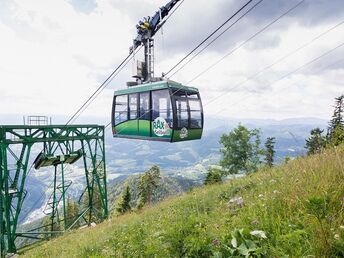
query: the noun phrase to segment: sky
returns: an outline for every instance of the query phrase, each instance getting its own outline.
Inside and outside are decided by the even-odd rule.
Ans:
[[[344,93],[344,1],[340,0],[253,0],[244,11],[257,4],[251,11],[230,28],[215,42],[169,79],[199,88],[206,117],[277,119],[308,117],[329,119],[333,110],[334,98]],[[0,0],[0,124],[6,123],[7,116],[41,115],[70,117],[99,86],[114,69],[127,55],[136,33],[135,26],[142,17],[153,15],[168,0]],[[155,37],[155,74],[159,76],[168,71],[183,57],[249,0],[185,0]],[[126,81],[131,81],[133,62],[130,62],[84,112],[81,117],[93,117],[91,124],[104,117],[110,120],[113,90],[125,88]],[[135,55],[136,60],[143,59],[143,52]],[[291,11],[276,21],[275,20],[293,7]],[[230,21],[220,33],[231,25]]]

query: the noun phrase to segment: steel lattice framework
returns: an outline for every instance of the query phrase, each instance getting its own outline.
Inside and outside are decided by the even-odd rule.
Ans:
[[[60,233],[73,227],[77,221],[82,221],[87,224],[91,223],[95,217],[102,219],[107,218],[108,212],[105,157],[104,126],[92,125],[70,125],[24,126],[0,125],[0,248],[2,258],[7,253],[12,253],[16,252],[15,240],[19,237],[33,238],[40,239],[44,233],[51,235]],[[44,166],[54,166],[52,195],[48,203],[48,213],[51,223],[51,231],[43,233],[34,229],[26,232],[18,232],[18,220],[26,194],[25,185],[26,179],[30,170],[30,162],[34,145],[42,147],[41,155],[50,158],[51,162],[46,162]],[[64,165],[68,163],[68,158],[76,155],[77,153],[84,168],[86,186],[79,199],[79,203],[83,200],[82,208],[74,222],[67,224],[65,199],[67,190],[71,183],[65,180]],[[63,226],[54,231],[54,224],[62,222]],[[62,219],[59,218],[59,210],[63,209]],[[41,161],[50,161],[46,159]]]

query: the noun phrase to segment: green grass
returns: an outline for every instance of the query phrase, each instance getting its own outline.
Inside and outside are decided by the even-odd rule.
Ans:
[[[231,247],[232,234],[237,229],[243,229],[248,232],[259,229],[266,233],[267,239],[256,238],[247,234],[248,241],[256,243],[257,249],[267,257],[344,257],[344,147],[335,149],[329,150],[322,154],[298,159],[287,164],[273,169],[263,169],[254,174],[219,185],[201,187],[181,196],[168,199],[154,206],[147,208],[140,212],[112,218],[92,228],[70,232],[61,237],[46,242],[23,253],[23,257],[215,257],[228,257]],[[243,207],[228,205],[228,201],[234,197],[242,197],[244,201]]]

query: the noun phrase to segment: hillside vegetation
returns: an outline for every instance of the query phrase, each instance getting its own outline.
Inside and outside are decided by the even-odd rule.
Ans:
[[[184,195],[168,199],[154,206],[145,208],[139,212],[112,218],[96,227],[70,232],[61,237],[43,243],[29,250],[23,250],[23,257],[232,257],[344,257],[344,147],[339,148],[327,150],[322,154],[297,159],[279,167],[271,169],[262,169],[256,173],[223,184],[197,188]]]
[[[185,178],[179,177],[171,177],[161,176],[161,178],[159,181],[159,187],[155,192],[153,198],[153,203],[159,202],[169,196],[175,196],[187,191],[197,185],[193,180]],[[113,184],[108,187],[108,200],[111,211],[116,202],[124,190],[126,186],[130,186],[131,198],[131,206],[136,207],[139,198],[138,195],[138,189],[141,175],[134,175]]]

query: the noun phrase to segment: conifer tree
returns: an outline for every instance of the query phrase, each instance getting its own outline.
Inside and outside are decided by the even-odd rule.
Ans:
[[[158,184],[161,178],[160,175],[160,168],[155,165],[152,167],[146,172],[141,176],[139,186],[138,188],[139,192],[138,208],[141,209],[146,203],[150,204],[151,203],[154,191],[158,188]]]
[[[306,140],[306,144],[305,148],[307,149],[307,154],[309,155],[319,153],[325,148],[326,144],[326,140],[324,136],[322,134],[323,132],[324,131],[319,128],[316,128],[311,130],[310,137]]]
[[[275,138],[273,137],[268,137],[265,143],[265,161],[267,166],[272,167],[273,167],[274,158],[275,152],[274,145],[275,147]]]
[[[127,212],[131,211],[131,206],[130,204],[131,200],[131,196],[130,189],[129,185],[127,185],[124,190],[121,197],[120,198],[119,202],[117,204],[116,208],[116,212],[119,214],[123,214]]]
[[[332,119],[330,120],[328,129],[327,138],[328,143],[332,146],[336,146],[344,142],[344,95],[342,95],[336,98],[335,97],[335,102],[334,111],[332,117]]]

